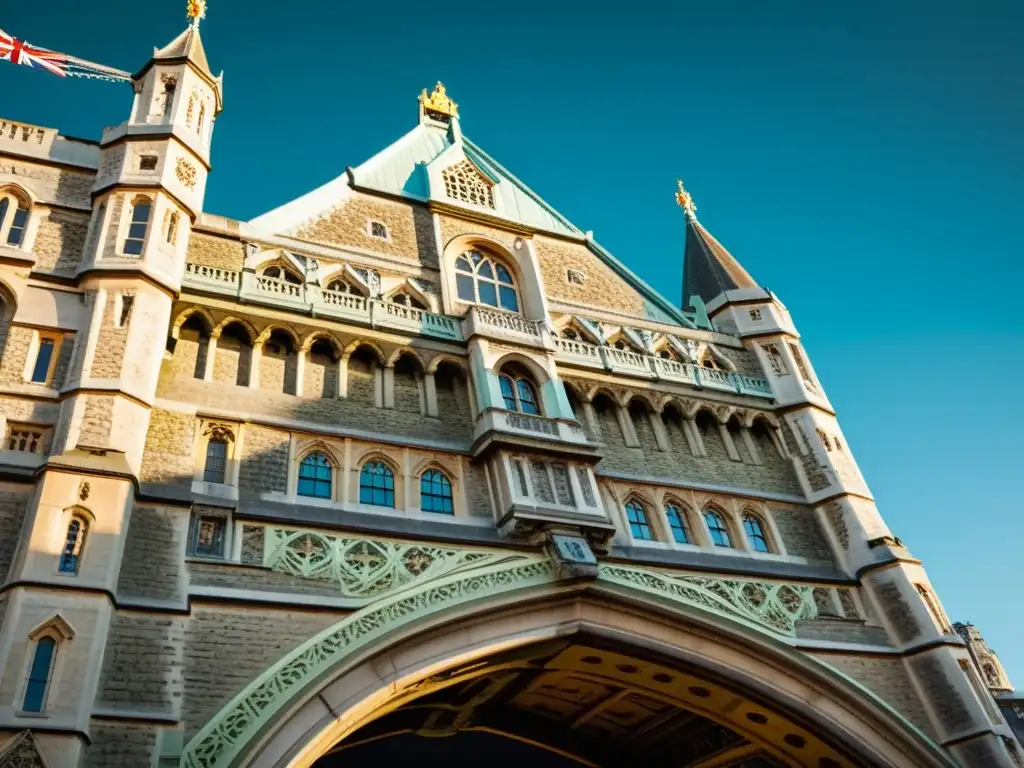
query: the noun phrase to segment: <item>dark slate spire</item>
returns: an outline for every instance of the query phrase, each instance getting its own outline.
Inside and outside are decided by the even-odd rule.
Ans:
[[[724,291],[742,288],[759,288],[758,284],[742,266],[698,221],[695,214],[696,208],[690,195],[684,189],[680,180],[676,199],[685,212],[686,224],[683,287],[683,299],[684,307],[689,304],[691,298],[697,296],[706,304]]]

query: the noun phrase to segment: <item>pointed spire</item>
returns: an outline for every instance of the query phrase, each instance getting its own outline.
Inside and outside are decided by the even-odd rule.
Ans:
[[[742,266],[696,219],[696,207],[690,194],[684,189],[682,181],[677,181],[676,202],[683,208],[686,220],[686,230],[683,285],[683,297],[684,307],[689,304],[691,298],[697,296],[706,304],[723,292],[740,288],[760,288],[758,284]]]
[[[188,61],[194,65],[203,73],[213,78],[197,24],[194,23],[187,28],[165,47],[154,50],[152,61],[156,62],[174,60],[183,60]]]

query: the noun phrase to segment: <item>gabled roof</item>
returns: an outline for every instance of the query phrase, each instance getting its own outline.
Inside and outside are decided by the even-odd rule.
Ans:
[[[213,78],[198,28],[191,25],[164,48],[154,50],[152,61],[160,61],[184,59],[192,63],[204,73]]]
[[[758,288],[758,284],[742,266],[697,220],[693,215],[687,213],[684,264],[683,289],[684,307],[695,295],[706,303],[726,291],[741,288]]]

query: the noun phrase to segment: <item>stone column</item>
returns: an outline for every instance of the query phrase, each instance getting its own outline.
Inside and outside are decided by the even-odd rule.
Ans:
[[[665,426],[660,414],[652,411],[648,414],[656,440],[658,449],[662,451],[670,451],[670,444]]]
[[[694,456],[703,457],[707,456],[707,452],[705,447],[699,430],[694,419],[684,417],[682,424],[683,431],[688,443],[689,448]]]
[[[741,461],[741,458],[735,445],[730,432],[726,424],[719,422],[718,427],[720,434],[730,459],[734,461]]]
[[[203,377],[205,381],[213,381],[214,375],[214,367],[218,341],[219,336],[211,336],[208,340],[207,350],[204,373]]]
[[[342,355],[337,362],[337,398],[342,399],[347,398],[347,373],[348,355]]]
[[[741,432],[742,438],[750,456],[752,461],[756,465],[761,465],[763,462],[759,451],[750,431],[746,426],[741,426]]]
[[[588,401],[581,404],[582,415],[586,426],[589,426],[589,432],[597,438],[601,438],[601,430],[600,425],[593,407],[592,403]]]
[[[626,408],[616,403],[615,406],[616,417],[623,435],[625,443],[627,447],[640,447],[639,439],[636,433],[629,414]]]
[[[386,365],[383,369],[382,375],[383,381],[382,407],[387,408],[394,408],[394,365]]]
[[[425,398],[426,415],[432,417],[438,417],[438,408],[435,375],[433,372],[428,372],[423,375],[423,379]]]
[[[260,382],[260,370],[263,346],[263,342],[259,341],[253,343],[250,355],[249,388],[258,389]]]
[[[300,348],[296,353],[295,390],[293,394],[298,396],[302,396],[304,391],[304,372],[308,351],[304,351]]]

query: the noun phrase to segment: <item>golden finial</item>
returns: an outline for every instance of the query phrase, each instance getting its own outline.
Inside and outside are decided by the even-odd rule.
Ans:
[[[187,15],[190,20],[194,28],[198,28],[200,20],[205,19],[207,7],[207,0],[187,0]]]
[[[682,181],[680,178],[677,182],[678,190],[675,195],[678,205],[683,208],[685,213],[695,218],[696,206],[691,195],[685,189]]]
[[[439,81],[438,81],[429,97],[425,88],[418,97],[424,111],[445,116],[451,118],[458,118],[458,108],[456,103],[448,97],[445,86]]]

